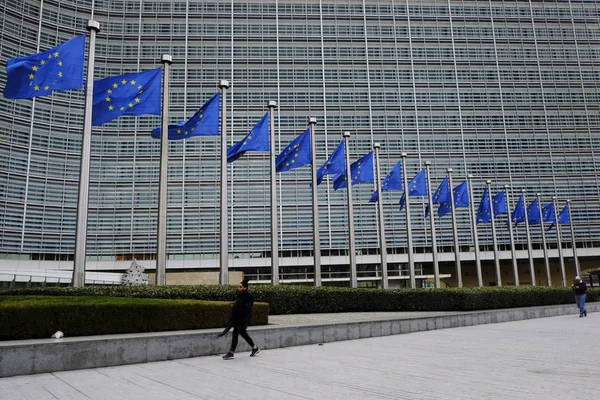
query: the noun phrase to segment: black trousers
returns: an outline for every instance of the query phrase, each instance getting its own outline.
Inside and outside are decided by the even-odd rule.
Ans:
[[[242,336],[247,343],[252,347],[254,347],[254,343],[252,339],[248,334],[246,330],[247,329],[240,329],[234,328],[232,336],[232,341],[230,349],[231,352],[234,352],[237,346],[238,342],[238,336]]]

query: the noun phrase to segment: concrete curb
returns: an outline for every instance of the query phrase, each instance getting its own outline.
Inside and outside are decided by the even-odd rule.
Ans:
[[[0,342],[0,377],[35,374],[160,361],[211,355],[225,353],[229,348],[230,336],[217,338],[218,329],[203,330],[79,337],[58,339],[44,339]],[[383,319],[354,322],[274,326],[270,325],[250,328],[251,335],[261,349],[270,349],[366,338],[392,335],[440,329],[550,317],[571,314],[577,316],[575,304],[564,305],[449,313],[419,317]],[[589,312],[600,312],[600,302],[586,304]],[[242,340],[240,345],[243,350],[246,345]]]

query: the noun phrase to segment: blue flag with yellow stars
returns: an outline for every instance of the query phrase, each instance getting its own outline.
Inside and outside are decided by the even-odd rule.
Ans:
[[[569,210],[569,206],[567,203],[561,211],[558,216],[558,223],[561,224],[570,224]]]
[[[501,191],[494,196],[492,202],[493,200],[493,209],[494,217],[496,217],[501,214],[506,214],[508,211],[506,200],[505,191]]]
[[[352,164],[351,163],[350,169],[351,181],[353,186],[361,182],[372,183],[374,182],[373,151],[371,151]],[[345,172],[334,177],[334,190],[347,187],[347,182]]]
[[[214,136],[219,135],[220,96],[220,92],[217,92],[188,120],[168,125],[168,140],[177,140],[189,138],[195,136]],[[160,139],[162,127],[157,127],[152,130],[151,137]]]
[[[542,212],[543,222],[548,223],[555,223],[554,204],[552,203],[548,203],[542,206]]]
[[[469,198],[468,185],[467,181],[466,181],[453,188],[454,203],[454,207],[456,208],[469,206]],[[440,203],[438,210],[438,215],[440,218],[442,217],[451,211],[450,204],[450,196],[448,192],[447,201]]]
[[[5,98],[30,98],[49,95],[53,90],[60,90],[81,89],[83,85],[83,77],[85,46],[85,35],[80,35],[51,49],[38,54],[19,57],[8,60],[6,64],[7,82],[3,93]]]
[[[517,227],[519,223],[524,222],[526,216],[523,196],[520,196],[520,197],[511,215],[511,219],[514,223],[516,228]]]
[[[92,116],[92,125],[101,125],[123,115],[137,116],[145,114],[161,115],[161,89],[162,69],[158,68],[153,70],[116,76],[94,81]]]
[[[403,188],[401,169],[401,163],[399,160],[397,163],[390,171],[383,180],[381,184],[381,191],[392,190],[402,190]],[[378,193],[379,192],[375,191],[370,198],[369,202],[378,202]]]
[[[328,159],[317,171],[317,185],[320,185],[326,175],[333,174],[341,174],[345,172],[345,143],[343,139],[332,153]]]
[[[476,216],[476,223],[482,222],[486,224],[491,221],[491,209],[489,200],[489,196],[487,187],[485,187],[483,193],[482,198],[477,211]]]
[[[410,197],[427,196],[428,192],[426,180],[426,169],[422,169],[415,176],[408,184],[408,192]],[[401,212],[404,207],[406,200],[405,192],[404,192],[399,203],[400,207],[399,209]]]
[[[570,220],[569,213],[568,204],[564,206],[564,207],[561,211],[558,216],[558,223],[561,224],[570,224]],[[553,222],[546,231],[549,231],[554,227],[555,223]]]
[[[245,138],[235,144],[227,150],[227,162],[229,163],[234,161],[241,157],[246,151],[269,151],[270,149],[269,124],[268,111],[245,137]]]
[[[447,175],[442,182],[438,187],[434,193],[432,197],[432,204],[439,204],[448,201],[449,195],[449,178]],[[430,209],[428,204],[425,211],[425,219],[429,216]]]
[[[527,207],[527,218],[530,225],[539,225],[541,222],[539,212],[539,205],[537,199],[534,199],[531,204]]]
[[[311,163],[312,162],[310,128],[297,137],[289,144],[285,148],[276,158],[276,172],[284,172],[293,169],[298,168]]]

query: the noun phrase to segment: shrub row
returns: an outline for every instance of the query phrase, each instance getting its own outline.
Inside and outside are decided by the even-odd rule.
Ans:
[[[574,303],[574,294],[570,288],[554,287],[509,286],[499,287],[436,289],[399,289],[391,290],[281,285],[277,286],[265,285],[258,285],[250,287],[256,301],[269,303],[269,311],[271,315],[285,314],[388,311],[464,311]],[[150,298],[191,299],[219,301],[232,301],[235,291],[234,286],[203,285],[199,286],[92,286],[80,288],[43,288],[21,289],[4,293],[9,294],[43,294],[59,296],[82,296],[87,295]],[[600,301],[600,288],[588,289],[587,301]]]
[[[231,308],[229,303],[224,302],[189,300],[175,300],[138,298],[83,296],[0,296],[0,340],[13,340],[39,338],[48,338],[58,330],[62,330],[67,337],[112,334],[213,328],[226,326]],[[252,325],[263,325],[268,323],[268,304],[255,303],[251,319]]]

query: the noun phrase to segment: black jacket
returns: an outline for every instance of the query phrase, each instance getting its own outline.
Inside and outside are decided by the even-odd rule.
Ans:
[[[586,293],[587,288],[586,284],[582,281],[578,281],[580,282],[574,282],[573,287],[574,290],[576,295],[581,295]]]
[[[253,304],[253,298],[252,294],[245,290],[236,294],[236,298],[232,306],[232,308],[229,323],[229,327],[232,327],[236,329],[247,329],[250,321],[250,317]]]

